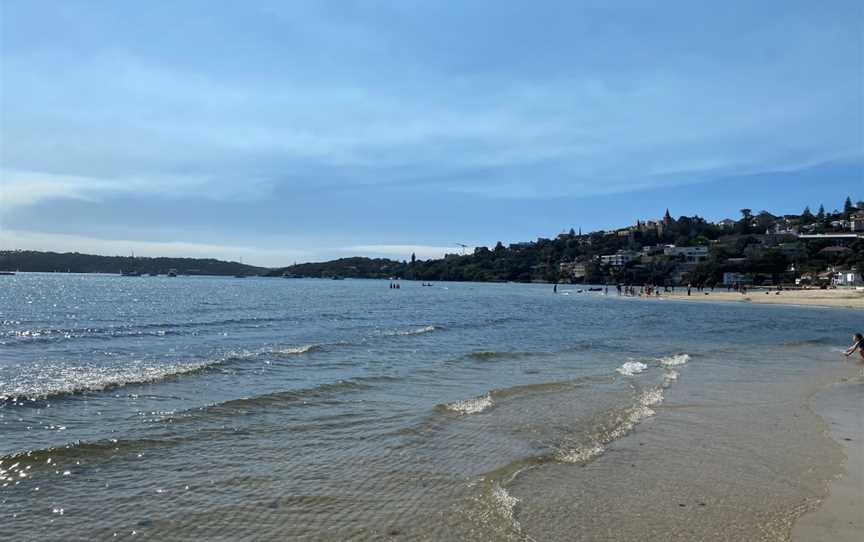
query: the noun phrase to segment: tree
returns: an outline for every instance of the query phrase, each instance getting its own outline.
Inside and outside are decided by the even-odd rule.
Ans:
[[[739,234],[748,234],[751,229],[752,214],[752,210],[748,208],[744,208],[740,210],[742,217],[743,218],[739,221],[737,229]]]
[[[756,218],[759,229],[763,231],[768,229],[775,221],[775,217],[767,211],[763,210],[758,213]]]
[[[845,201],[843,210],[844,218],[848,219],[851,214],[856,210],[852,203],[851,199],[848,195]]]
[[[824,220],[825,218],[825,212],[824,205],[820,204],[816,217],[820,222]]]
[[[801,215],[801,222],[804,224],[808,224],[814,222],[814,216],[810,209],[807,205]]]
[[[411,259],[411,264],[412,266],[415,265],[416,261],[416,254],[412,252]]]

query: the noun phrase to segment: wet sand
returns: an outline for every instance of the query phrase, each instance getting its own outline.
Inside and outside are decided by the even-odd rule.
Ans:
[[[744,294],[717,289],[713,292],[709,290],[698,292],[694,289],[689,297],[684,288],[677,288],[675,293],[662,293],[660,299],[666,299],[690,301],[729,302],[771,304],[816,306],[841,308],[864,309],[864,290],[851,290],[847,289],[829,290],[783,290],[778,295],[777,291],[751,290]]]
[[[864,414],[860,408],[864,403],[864,380],[860,376],[857,381],[837,385],[815,397],[813,403],[814,410],[829,424],[831,436],[840,444],[846,457],[844,472],[830,483],[829,494],[817,509],[801,517],[793,528],[793,541],[806,542],[821,540],[831,540],[837,542],[856,542],[864,538],[864,522],[860,513],[864,507]]]

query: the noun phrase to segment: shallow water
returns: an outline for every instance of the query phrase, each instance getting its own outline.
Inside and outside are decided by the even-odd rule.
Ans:
[[[808,405],[813,392],[853,370],[838,354],[861,317],[852,311],[627,299],[571,291],[557,296],[545,285],[446,283],[428,287],[404,281],[400,290],[390,290],[386,281],[351,281],[20,274],[0,284],[0,539],[143,538],[189,540],[343,539],[596,540],[786,540],[791,522],[819,499],[843,458]]]

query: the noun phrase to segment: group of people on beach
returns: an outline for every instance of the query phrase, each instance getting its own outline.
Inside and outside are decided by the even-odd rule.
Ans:
[[[627,284],[626,285],[618,284],[616,286],[618,295],[631,296],[649,297],[653,296],[660,297],[661,291],[661,287],[651,284],[644,284],[638,288],[635,286]],[[670,286],[662,286],[662,293],[670,293]],[[672,286],[671,290],[674,294],[674,286]]]

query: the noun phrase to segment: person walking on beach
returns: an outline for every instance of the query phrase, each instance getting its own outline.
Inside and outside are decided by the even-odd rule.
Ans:
[[[862,359],[862,362],[864,362],[864,336],[860,333],[856,333],[853,337],[854,343],[845,351],[844,355],[847,357],[851,356],[857,349]]]

